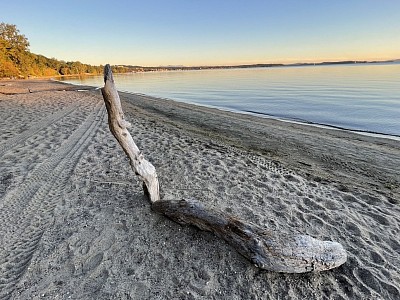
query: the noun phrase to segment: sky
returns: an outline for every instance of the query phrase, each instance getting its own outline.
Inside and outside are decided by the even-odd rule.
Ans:
[[[148,66],[182,65],[186,66],[309,62],[345,60],[383,60],[400,58],[400,0],[394,0],[199,0],[146,0],[136,1],[100,0],[40,1],[0,0],[0,22],[14,24],[29,39],[31,52],[67,61],[76,61],[96,65],[109,63]]]

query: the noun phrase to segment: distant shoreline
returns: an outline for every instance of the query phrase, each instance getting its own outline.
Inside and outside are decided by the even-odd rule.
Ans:
[[[392,64],[400,63],[400,60],[388,60],[386,61],[336,61],[332,62],[310,63],[277,64],[246,64],[240,65],[218,66],[174,66],[146,67],[126,65],[117,65],[125,68],[132,69],[132,71],[119,73],[114,71],[114,74],[127,74],[136,73],[159,72],[184,71],[216,70],[243,69],[268,68],[293,67],[303,67],[344,65],[371,64]],[[68,75],[52,76],[52,78],[63,78],[89,76],[103,76],[100,74],[74,74]]]
[[[312,66],[342,65],[361,64],[369,64],[392,63],[399,63],[400,59],[392,59],[394,60],[374,61],[351,60],[341,61],[330,61],[315,63],[296,63],[286,64],[270,63],[266,64],[262,63],[256,64],[250,64],[228,65],[196,66],[167,66],[149,67],[126,65],[115,65],[122,67],[135,70],[131,72],[145,72],[160,71],[195,70],[218,69],[234,69],[257,68],[284,67]]]
[[[266,68],[283,67],[294,67],[317,66],[344,65],[369,64],[386,64],[384,63],[393,64],[400,63],[400,59],[392,59],[394,60],[376,61],[361,61],[356,60],[354,61],[350,60],[344,61],[331,61],[315,63],[302,63],[280,64],[276,63],[266,64],[261,63],[259,64],[245,64],[233,65],[193,66],[160,66],[156,67],[125,65],[122,64],[118,65],[113,65],[113,67],[122,67],[129,70],[126,72],[114,72],[114,74],[144,73],[149,72],[185,71],[200,70],[238,69]],[[28,79],[33,80],[39,79],[69,78],[85,76],[102,76],[102,74],[94,73],[82,73],[78,74],[57,75],[47,76],[31,76],[15,78],[6,77],[0,78],[0,81],[9,80],[24,80]]]

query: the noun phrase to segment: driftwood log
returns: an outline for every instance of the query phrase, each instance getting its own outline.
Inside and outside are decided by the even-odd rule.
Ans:
[[[140,178],[143,182],[144,193],[147,195],[152,203],[156,201],[160,200],[159,184],[155,168],[151,163],[146,160],[141,152],[138,148],[128,130],[128,128],[132,125],[127,121],[125,119],[118,93],[115,86],[111,68],[107,63],[104,70],[104,76],[105,86],[101,90],[108,114],[108,122],[110,130],[119,143],[130,160],[130,164],[133,170]]]
[[[239,219],[223,212],[204,207],[200,202],[193,200],[171,200],[165,201],[160,199],[159,186],[156,171],[153,165],[145,159],[133,140],[127,128],[131,125],[125,120],[118,93],[115,86],[110,66],[106,64],[104,72],[105,85],[102,91],[108,114],[108,123],[111,131],[129,158],[132,169],[142,180],[145,194],[149,197],[153,210],[164,215],[181,224],[193,225],[203,230],[212,232],[227,242],[245,257],[258,267],[272,271],[290,273],[298,273],[328,270],[342,265],[347,259],[347,254],[341,244],[329,241],[321,241],[305,235],[287,234],[272,231]]]

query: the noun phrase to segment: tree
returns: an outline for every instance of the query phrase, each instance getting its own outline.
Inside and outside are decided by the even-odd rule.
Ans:
[[[103,66],[93,66],[79,62],[80,61],[70,62],[60,61],[54,58],[48,58],[42,55],[33,54],[29,50],[29,43],[27,38],[17,29],[16,25],[9,24],[2,22],[0,24],[0,78],[5,77],[27,77],[32,75],[35,76],[54,76],[61,75],[84,74],[88,73],[93,74],[99,74],[103,71]],[[115,72],[130,72],[129,68],[121,66],[115,66]]]
[[[21,34],[15,25],[3,23],[0,23],[0,37],[2,46],[1,50],[5,51],[5,55],[14,63],[18,65],[24,62],[26,57],[26,53],[29,49],[29,44],[28,40],[25,36]]]
[[[19,72],[18,70],[12,62],[2,58],[1,56],[0,59],[0,78],[9,77],[9,78],[13,77],[18,76]]]

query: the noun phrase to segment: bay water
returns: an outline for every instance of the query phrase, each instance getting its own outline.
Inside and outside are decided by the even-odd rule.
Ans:
[[[184,71],[175,71],[114,74],[117,90],[133,93],[144,94],[161,98],[217,108],[230,111],[305,123],[322,125],[363,132],[377,133],[395,137],[400,137],[400,63],[373,63],[367,64],[301,66],[237,69],[215,69]],[[103,87],[103,76],[87,76],[76,78],[69,77],[62,80],[70,83]]]

